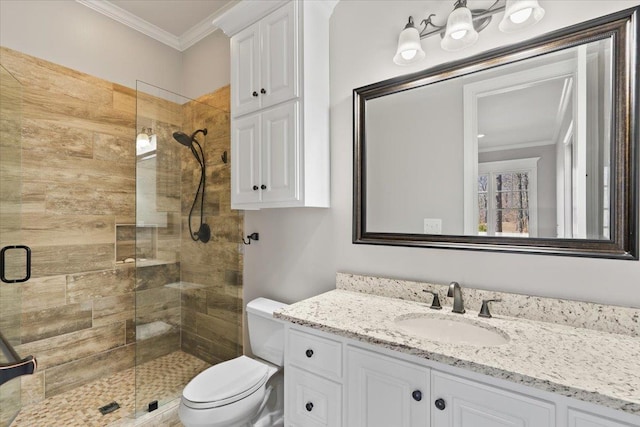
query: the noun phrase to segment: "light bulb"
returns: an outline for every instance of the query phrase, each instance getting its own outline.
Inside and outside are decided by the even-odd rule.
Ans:
[[[518,24],[525,22],[531,16],[532,12],[532,8],[526,8],[519,11],[512,13],[509,17],[509,18],[513,23]]]
[[[452,39],[459,40],[463,38],[464,38],[467,33],[467,30],[460,30],[458,31],[452,32],[450,35]]]
[[[401,52],[401,56],[404,57],[402,58],[408,61],[412,59],[416,56],[417,52],[418,51],[414,49],[412,50],[408,50]]]

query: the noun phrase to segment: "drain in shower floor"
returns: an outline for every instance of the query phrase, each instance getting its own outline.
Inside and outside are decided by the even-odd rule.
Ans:
[[[120,405],[116,402],[115,401],[103,406],[99,408],[99,411],[104,415],[108,414],[115,411],[120,408]]]

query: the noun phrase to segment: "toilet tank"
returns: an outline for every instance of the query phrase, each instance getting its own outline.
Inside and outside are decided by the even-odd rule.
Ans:
[[[252,352],[258,357],[279,366],[283,366],[284,362],[284,322],[272,317],[273,312],[288,305],[283,303],[265,298],[258,298],[249,302],[246,308],[247,312],[249,336]]]

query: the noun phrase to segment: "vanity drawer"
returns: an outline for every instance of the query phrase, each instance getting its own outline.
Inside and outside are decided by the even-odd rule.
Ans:
[[[286,395],[285,410],[287,423],[307,427],[341,427],[341,408],[342,392],[341,385],[290,366],[285,372],[285,384]]]
[[[295,330],[290,330],[288,340],[288,363],[294,364],[299,367],[329,378],[340,380],[342,376],[342,346],[341,342],[322,337],[312,334]]]

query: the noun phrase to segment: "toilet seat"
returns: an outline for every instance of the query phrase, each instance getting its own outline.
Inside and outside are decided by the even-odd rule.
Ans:
[[[243,399],[259,390],[268,380],[270,368],[265,364],[245,356],[240,357],[215,365],[198,374],[183,390],[183,402],[187,407],[195,409],[210,409],[228,405]]]

